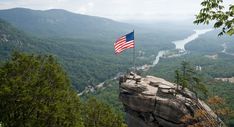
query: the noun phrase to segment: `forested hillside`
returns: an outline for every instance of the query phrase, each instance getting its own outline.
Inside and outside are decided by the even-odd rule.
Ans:
[[[52,40],[46,39],[42,40],[42,39],[30,37],[23,32],[18,30],[10,25],[10,24],[5,22],[5,21],[0,21],[1,27],[1,46],[0,55],[2,60],[9,58],[10,54],[14,51],[21,51],[34,53],[45,54],[50,54],[56,56],[56,57],[68,72],[72,80],[73,85],[78,89],[83,89],[88,83],[93,84],[100,82],[115,75],[120,71],[129,68],[131,64],[131,59],[127,59],[127,54],[117,58],[113,57],[114,55],[112,51],[114,49],[110,46],[96,45],[96,41],[84,40],[71,40],[67,39],[61,40],[50,39]],[[99,41],[100,44],[104,42]]]
[[[187,50],[194,52],[198,52],[206,54],[213,53],[213,54],[215,53],[222,52],[224,48],[223,45],[225,43],[229,44],[228,45],[227,50],[233,50],[233,46],[232,46],[234,41],[234,37],[232,36],[217,36],[217,34],[219,31],[220,30],[215,30],[212,32],[210,32],[206,34],[201,36],[197,39],[193,41],[185,46]]]

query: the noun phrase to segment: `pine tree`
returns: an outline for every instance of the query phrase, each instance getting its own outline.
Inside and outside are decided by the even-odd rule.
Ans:
[[[177,85],[177,91],[180,84],[181,86],[181,75],[179,70],[175,70],[175,82]],[[183,88],[184,88],[184,87],[183,86]]]
[[[182,61],[180,70],[176,70],[175,73],[175,83],[177,83],[177,85],[181,85],[182,86],[182,90],[184,90],[184,88],[188,88],[192,91],[197,95],[198,91],[205,95],[206,97],[207,93],[207,90],[204,83],[203,83],[201,79],[193,68],[190,64],[189,62],[183,61]]]

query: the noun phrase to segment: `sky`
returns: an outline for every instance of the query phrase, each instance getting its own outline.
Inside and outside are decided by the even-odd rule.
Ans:
[[[83,14],[108,18],[120,21],[151,21],[178,20],[176,21],[184,20],[193,19],[195,15],[199,10],[201,8],[200,4],[202,0],[0,0],[0,9],[7,9],[11,8],[20,7],[34,9],[38,10],[59,9],[64,9],[73,12]],[[234,3],[234,0],[224,0],[226,6]]]

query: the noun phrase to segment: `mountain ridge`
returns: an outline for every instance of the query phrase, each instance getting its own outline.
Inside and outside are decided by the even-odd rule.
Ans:
[[[62,37],[85,38],[89,38],[85,36],[88,35],[96,37],[102,37],[106,35],[103,35],[109,32],[110,33],[121,33],[118,31],[128,32],[132,30],[133,30],[133,26],[130,25],[126,23],[123,23],[109,19],[95,16],[91,16],[70,12],[66,10],[61,9],[39,10],[35,10],[24,8],[11,8],[13,9],[0,10],[0,18],[10,23],[16,27],[22,30],[35,36],[44,37]]]

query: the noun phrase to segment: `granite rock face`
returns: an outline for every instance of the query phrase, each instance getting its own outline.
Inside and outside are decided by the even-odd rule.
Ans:
[[[120,93],[119,97],[124,106],[127,117],[127,123],[129,127],[186,127],[192,123],[186,123],[182,121],[182,117],[189,114],[193,116],[196,110],[201,109],[205,111],[207,119],[212,119],[217,120],[217,124],[214,126],[223,126],[219,123],[222,123],[208,106],[202,101],[196,98],[195,94],[186,89],[181,91],[181,88],[175,84],[174,84],[163,79],[151,76],[147,76],[144,78],[133,73],[129,74],[119,78],[120,89]]]

